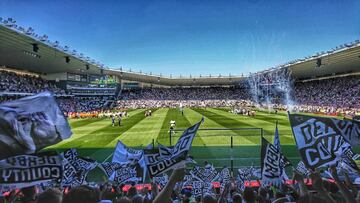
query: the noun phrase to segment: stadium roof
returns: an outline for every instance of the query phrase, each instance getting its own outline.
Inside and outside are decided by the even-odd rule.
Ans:
[[[68,72],[82,74],[101,74],[102,70],[104,74],[118,75],[121,79],[127,80],[157,84],[171,86],[211,85],[230,85],[245,78],[242,76],[208,76],[192,78],[188,77],[177,78],[158,75],[152,75],[116,69],[109,69],[97,62],[81,55],[68,51],[68,50],[46,40],[39,40],[42,38],[32,33],[28,34],[24,31],[0,24],[0,65],[26,70],[38,73],[55,73]],[[360,68],[360,42],[351,46],[343,46],[335,50],[321,53],[312,56],[305,59],[297,60],[277,67],[262,71],[263,72],[272,71],[277,68],[288,67],[292,71],[292,75],[298,78],[311,78],[343,73],[355,72],[359,72]],[[37,53],[34,50],[34,44],[38,49]],[[70,60],[67,64],[66,60],[67,56]],[[319,59],[322,65],[318,67]]]

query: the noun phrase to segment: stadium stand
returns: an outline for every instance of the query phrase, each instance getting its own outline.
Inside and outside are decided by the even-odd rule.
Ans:
[[[7,94],[31,93],[39,93],[39,92],[47,90],[52,92],[55,94],[65,94],[65,91],[48,82],[37,76],[32,76],[25,73],[21,74],[19,73],[2,70],[0,70],[0,91]]]
[[[120,109],[133,108],[152,108],[167,107],[176,108],[181,105],[185,107],[239,107],[243,106],[250,107],[256,105],[251,102],[250,90],[248,86],[240,82],[239,85],[230,87],[200,87],[178,88],[150,88],[123,90],[117,102],[116,108]],[[73,84],[67,85],[67,89],[62,89],[38,76],[6,70],[1,70],[0,93],[3,95],[0,97],[2,102],[47,90],[52,92],[58,96],[58,100],[61,107],[65,112],[82,112],[101,111],[109,99],[115,96],[116,87],[110,86],[101,87],[91,84]],[[359,112],[360,106],[359,76],[338,77],[305,81],[299,81],[295,83],[294,88],[293,95],[295,103],[294,108],[296,111],[316,113],[332,114],[336,115],[340,114],[353,115]],[[286,108],[279,98],[274,108],[282,109]]]

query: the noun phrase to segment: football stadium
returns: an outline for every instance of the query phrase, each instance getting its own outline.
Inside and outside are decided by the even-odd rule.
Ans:
[[[360,176],[358,161],[360,150],[360,20],[358,12],[360,5],[358,1],[328,2],[323,5],[313,2],[293,3],[278,1],[273,5],[261,0],[250,0],[246,2],[191,2],[186,1],[122,2],[71,2],[67,5],[53,2],[17,2],[5,1],[0,4],[0,163],[0,202],[52,202],[56,203],[89,202],[222,202],[227,203],[250,202],[359,202]],[[325,11],[319,17],[319,22],[309,21],[312,11],[323,6]],[[73,10],[80,15],[79,20],[73,15]],[[97,8],[109,11],[96,13]],[[39,13],[40,8],[50,12]],[[254,14],[255,9],[264,12]],[[303,15],[298,18],[292,12]]]

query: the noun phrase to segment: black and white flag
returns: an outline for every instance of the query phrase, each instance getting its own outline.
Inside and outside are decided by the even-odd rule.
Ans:
[[[253,175],[253,169],[254,171],[253,167],[241,167],[243,168],[238,168],[238,174],[245,180],[251,180],[251,178]]]
[[[311,172],[306,168],[305,164],[301,161],[299,161],[297,165],[295,170],[299,173],[303,175],[304,177],[308,177],[309,176]]]
[[[105,162],[98,165],[98,167],[102,170],[103,170],[105,174],[106,174],[108,178],[111,178],[114,173],[117,169],[119,169],[125,165],[120,163],[114,162]]]
[[[285,177],[284,169],[286,166],[290,164],[290,163],[275,146],[268,142],[266,139],[262,138],[261,157],[261,170],[262,174],[261,181],[262,179],[262,184],[270,184],[277,185],[281,184],[286,176]]]
[[[7,158],[0,161],[0,192],[8,191],[25,187],[46,183],[52,181],[57,182],[61,182],[62,176],[62,167],[61,158],[58,154],[50,152],[46,152],[33,155],[21,155]]]
[[[138,183],[142,181],[143,181],[143,171],[140,165],[138,164],[127,164],[129,165],[124,165],[116,170],[110,180],[117,182],[118,184],[122,184],[132,182]]]
[[[212,183],[195,180],[193,181],[192,182],[192,190],[191,192],[194,197],[202,196],[203,195],[208,194],[212,194]]]
[[[193,178],[191,174],[186,174],[184,177],[183,181],[182,188],[188,187],[192,185]]]
[[[302,159],[307,168],[312,169],[318,168],[318,167],[334,165],[339,161],[342,155],[349,147],[347,140],[354,142],[351,144],[357,145],[359,138],[359,126],[350,121],[342,121],[337,119],[311,116],[294,114],[289,114],[289,117],[294,136]]]
[[[219,176],[218,172],[216,170],[213,166],[209,167],[194,166],[194,167],[190,172],[190,173],[195,180],[197,180],[205,182],[211,182],[218,178]]]
[[[112,162],[120,163],[125,164],[130,164],[135,165],[139,164],[141,168],[137,167],[136,168],[136,169],[141,171],[137,172],[143,174],[142,180],[145,180],[146,175],[147,171],[145,158],[144,155],[144,150],[133,149],[133,148],[128,147],[119,140],[116,146],[113,157]]]
[[[355,121],[343,120],[338,119],[334,118],[329,118],[327,119],[331,120],[338,132],[343,136],[345,140],[353,146],[360,146],[360,122]]]
[[[351,147],[350,144],[346,143],[343,143],[341,151],[343,152],[341,155],[337,164],[338,171],[345,171],[350,174],[360,174],[360,171],[355,161],[358,157],[358,154],[356,154],[353,152]]]
[[[161,158],[163,159],[171,157],[172,153],[173,147],[167,147],[163,145],[159,144],[158,145],[159,153]]]
[[[231,175],[230,170],[226,167],[222,169],[219,174],[220,190],[222,192],[227,184],[231,183]]]
[[[278,126],[278,122],[276,122],[276,126],[274,136],[274,145],[281,153],[281,148],[279,135]]]
[[[33,96],[25,97],[15,101],[5,102],[0,104],[0,159],[19,154],[32,154],[46,147],[57,143],[70,137],[72,133],[69,125],[53,96],[50,92],[44,92]]]
[[[276,122],[276,126],[274,136],[274,144],[273,144],[277,150],[281,153],[281,147],[279,135],[278,126],[278,122]],[[286,173],[285,168],[283,168],[284,179],[287,180],[289,179]]]
[[[188,159],[188,152],[189,152],[191,148],[192,142],[200,125],[203,121],[203,118],[200,122],[192,126],[183,132],[179,139],[172,150],[171,151],[171,156],[170,156],[166,158],[162,158],[158,161],[151,164],[147,164],[148,173],[150,177],[151,178],[163,173],[171,169],[181,166],[185,165],[186,162],[193,161]]]
[[[238,190],[243,191],[244,191],[245,187],[245,178],[240,174],[238,174],[236,178],[236,186]]]
[[[76,149],[69,149],[62,154],[63,158],[62,165],[63,163],[63,171],[64,171],[63,175],[62,186],[78,186],[84,184],[86,177],[87,173],[91,170],[95,168],[97,166],[97,162],[93,160],[84,158],[78,156]]]
[[[154,148],[152,149],[144,149],[144,157],[146,165],[147,165],[156,164],[154,163],[161,161],[159,160],[163,160],[162,159],[159,152],[159,148]]]
[[[169,179],[169,176],[165,173],[162,174],[157,176],[153,178],[154,183],[155,183],[160,186],[161,189],[165,188],[164,187],[167,183]]]
[[[112,162],[122,163],[137,162],[143,158],[143,150],[139,150],[128,147],[119,140],[116,146],[113,156]]]

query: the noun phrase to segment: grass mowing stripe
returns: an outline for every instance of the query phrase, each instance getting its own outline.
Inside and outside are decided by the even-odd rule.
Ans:
[[[89,132],[89,134],[80,137],[75,139],[68,143],[63,144],[65,145],[60,145],[59,148],[70,148],[68,147],[84,148],[101,147],[106,145],[109,142],[115,137],[118,135],[116,134],[110,135],[106,133],[118,132],[122,130],[127,127],[130,128],[129,125],[135,125],[142,117],[143,119],[143,111],[140,111],[134,114],[130,114],[130,117],[123,121],[124,125],[120,130],[119,127],[115,126],[113,127],[111,123],[111,119],[106,120],[107,124],[101,125],[98,126],[95,131]]]
[[[276,119],[273,124],[267,121],[262,120],[257,118],[268,113],[261,112],[257,112],[257,114],[255,117],[251,117],[240,115],[233,114],[217,109],[211,109],[212,112],[228,117],[228,118],[237,120],[243,124],[241,125],[247,125],[251,127],[260,127],[264,129],[264,137],[271,142],[274,138],[275,125]],[[288,123],[288,126],[284,126],[280,125],[278,126],[281,144],[295,144],[291,130]],[[287,117],[283,115],[277,115],[280,121],[280,119],[287,119]]]
[[[51,146],[51,148],[61,148],[70,147],[77,142],[73,140],[78,140],[82,137],[89,135],[98,130],[99,126],[103,127],[104,126],[108,125],[111,121],[111,119],[109,118],[93,118],[89,120],[93,121],[95,122],[91,122],[87,125],[83,125],[80,127],[74,127],[73,125],[74,121],[75,123],[79,121],[79,120],[70,120],[69,125],[70,123],[71,129],[72,127],[73,135],[68,139],[64,140],[61,142],[55,145]],[[132,114],[129,114],[131,115],[123,120],[126,120],[130,118],[131,118]],[[142,110],[137,110],[133,113],[139,112]],[[88,121],[88,119],[80,119],[84,120]],[[69,143],[71,144],[66,144]]]
[[[281,113],[276,114],[272,113],[270,114],[267,112],[261,111],[257,111],[255,117],[246,117],[248,118],[252,118],[259,119],[265,122],[267,122],[272,125],[275,125],[276,121],[278,121],[278,126],[283,126],[287,127],[290,125],[287,114],[279,114]],[[227,113],[229,113],[230,109],[226,109],[222,108],[217,110],[223,111]],[[241,116],[243,115],[239,115],[237,116]]]
[[[168,145],[170,144],[169,140],[169,136],[170,120],[175,120],[176,122],[176,128],[187,128],[191,126],[191,124],[181,113],[178,108],[170,108],[168,111],[166,116],[164,120],[159,134],[157,138],[157,142],[161,143],[161,144],[169,146]],[[183,132],[177,132],[172,140],[172,145],[174,145],[176,143],[177,139],[181,134]]]
[[[73,121],[73,119],[69,120],[69,124],[71,125],[72,129],[81,127],[87,125],[94,123],[98,121],[98,119],[92,118],[83,118],[85,119],[79,118],[79,120],[77,120]]]
[[[141,145],[143,146],[147,146],[147,145],[152,143],[152,139],[156,140],[156,138],[161,130],[161,126],[165,118],[168,111],[168,109],[164,108],[152,112],[152,117],[147,117],[119,136],[118,139],[128,146],[132,146],[132,147]],[[110,145],[112,144],[114,147],[116,143],[110,143]]]
[[[100,141],[105,144],[103,144],[103,148],[98,150],[94,152],[91,156],[96,158],[98,160],[103,160],[107,157],[111,157],[115,146],[119,138],[119,135],[123,135],[123,134],[131,129],[135,126],[142,122],[144,120],[148,118],[144,116],[144,114],[145,110],[141,112],[135,115],[134,115],[133,119],[129,120],[125,122],[122,122],[122,124],[120,127],[118,126],[111,127],[116,129],[117,127],[119,130],[119,134],[116,135],[111,137],[111,139],[106,139],[108,140],[104,142],[98,139],[96,140]],[[124,144],[129,146],[134,146],[134,143],[131,145],[127,142],[122,139],[120,139]],[[158,109],[153,109],[153,115],[157,110]],[[137,145],[138,146],[141,144]]]
[[[205,144],[205,145],[209,146],[211,145],[215,146],[226,145],[230,145],[231,140],[230,136],[239,136],[233,131],[228,130],[210,131],[205,130],[203,131],[198,131],[198,132],[202,139]],[[203,114],[197,112],[197,111],[190,109],[190,110],[195,115],[195,120],[199,120],[203,115],[205,119],[204,123],[199,127],[203,129],[208,128],[225,128],[227,127],[223,126],[215,121],[214,121],[212,117],[208,117]],[[243,144],[246,145],[253,144],[252,142],[243,139]],[[192,145],[197,146],[197,142]],[[190,117],[189,120],[191,119]]]
[[[185,110],[184,108],[184,115],[187,120],[193,125],[198,122],[201,121],[202,117],[203,116],[196,113],[196,112],[190,109],[186,108]],[[192,144],[195,145],[202,146],[206,146],[206,144],[203,139],[202,136],[201,131],[198,131],[197,134],[194,139]],[[203,123],[199,126],[201,127],[203,124]],[[183,132],[178,132],[181,133]],[[181,135],[180,133],[179,135]]]
[[[106,129],[104,129],[104,132],[116,132],[119,134],[112,134],[104,136],[98,136],[90,137],[85,141],[87,142],[80,146],[83,147],[94,147],[99,146],[99,143],[101,143],[103,147],[110,143],[111,142],[115,139],[121,134],[140,122],[141,120],[145,119],[144,113],[145,109],[135,114],[129,119],[125,119],[121,122],[121,126],[117,126],[117,125],[114,126],[108,125]]]
[[[223,115],[215,113],[210,109],[206,110],[198,108],[196,108],[193,110],[207,117],[209,117],[218,124],[227,128],[237,128],[242,127],[251,128],[255,126],[249,125],[247,124],[238,120],[233,119]],[[248,141],[253,144],[259,144],[260,137],[250,134],[246,136],[243,136],[243,132],[233,130],[234,133],[237,134]]]
[[[73,133],[71,137],[65,140],[64,140],[57,144],[50,147],[57,148],[61,148],[68,143],[72,143],[73,141],[78,139],[84,136],[87,136],[88,134],[93,132],[97,130],[99,125],[100,126],[106,125],[107,122],[105,118],[103,118],[99,119],[97,118],[92,120],[96,122],[92,122],[87,125],[84,125],[80,127],[72,127],[72,122],[69,123],[71,127],[71,129]]]

